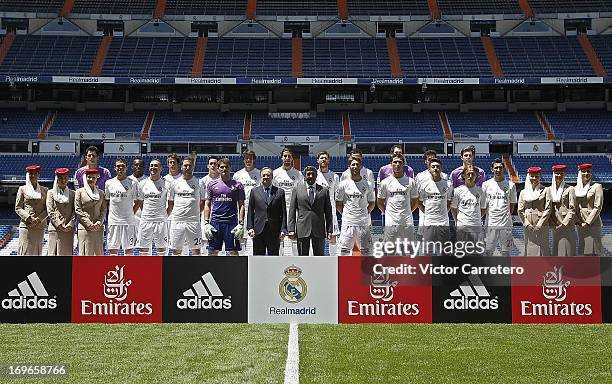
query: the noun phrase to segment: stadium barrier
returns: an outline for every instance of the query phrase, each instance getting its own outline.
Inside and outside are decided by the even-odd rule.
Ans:
[[[0,323],[117,323],[158,322],[309,323],[599,323],[612,321],[612,258],[606,257],[415,257],[151,257],[8,257],[0,258]]]

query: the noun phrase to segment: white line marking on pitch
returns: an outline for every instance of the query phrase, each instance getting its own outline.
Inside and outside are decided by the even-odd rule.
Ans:
[[[298,324],[294,323],[291,323],[289,329],[287,360],[286,359],[285,373],[284,384],[299,384],[299,351],[298,328]]]

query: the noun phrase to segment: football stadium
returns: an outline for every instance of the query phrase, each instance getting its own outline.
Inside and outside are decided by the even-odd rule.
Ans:
[[[480,383],[610,383],[612,376],[612,104],[612,0],[440,0],[384,1],[144,0],[4,0],[0,2],[0,339],[0,382],[151,383]]]

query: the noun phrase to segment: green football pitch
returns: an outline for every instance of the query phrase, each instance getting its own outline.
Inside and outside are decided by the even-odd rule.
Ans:
[[[431,325],[300,325],[298,329],[299,351],[299,383],[477,383],[612,383],[612,325],[501,325],[435,324]],[[0,364],[61,364],[69,366],[69,375],[55,379],[38,379],[0,377],[0,383],[51,382],[87,383],[282,383],[285,378],[289,325],[199,324],[112,325],[108,324],[13,325],[1,324],[0,329],[1,356]]]

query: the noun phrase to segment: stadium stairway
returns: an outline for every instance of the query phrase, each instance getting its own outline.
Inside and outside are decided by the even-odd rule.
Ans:
[[[192,68],[192,78],[198,78],[202,77],[207,46],[208,44],[208,37],[198,37],[196,45],[196,50],[194,54]]]
[[[348,20],[348,1],[346,0],[337,0],[338,13],[338,17],[342,20]]]
[[[252,128],[252,113],[250,112],[245,112],[245,115],[243,129],[243,140],[247,141],[250,140],[251,136]]]
[[[46,139],[49,130],[53,125],[57,116],[57,111],[50,111],[47,116],[41,127],[41,128],[38,134],[38,139],[42,140]]]
[[[65,1],[62,8],[59,13],[59,16],[62,17],[66,17],[71,13],[74,6],[75,0],[65,0]]]
[[[519,0],[519,5],[524,14],[526,18],[533,18],[534,16],[534,12],[528,0]]]
[[[577,37],[578,40],[593,69],[594,73],[598,76],[603,77],[607,77],[607,72],[602,63],[597,53],[593,47],[589,39],[587,34],[579,34]]]
[[[292,73],[295,78],[303,77],[303,46],[301,37],[292,37]]]
[[[444,136],[446,140],[452,140],[453,136],[452,130],[449,123],[448,118],[445,112],[441,111],[442,112],[438,112],[439,119],[444,132]]]
[[[486,53],[487,59],[489,64],[491,68],[491,71],[494,77],[498,79],[504,78],[504,75],[501,64],[497,56],[496,52],[495,47],[490,37],[491,36],[481,36],[481,42]]]
[[[0,44],[0,65],[2,64],[15,39],[15,33],[13,32],[9,32],[2,40]]]
[[[551,125],[550,124],[544,113],[544,112],[539,111],[541,112],[536,112],[536,117],[543,129],[546,134],[548,140],[556,140],[556,137],[553,130]]]
[[[104,64],[105,63],[109,48],[112,42],[113,36],[104,36],[101,40],[97,52],[96,57],[92,65],[90,73],[90,77],[98,77],[101,75]]]
[[[386,40],[388,55],[392,76],[395,78],[403,78],[403,74],[397,44],[395,37],[387,37]]]
[[[432,19],[437,20],[441,19],[441,14],[439,6],[437,0],[427,0],[430,13]]]
[[[256,17],[256,12],[257,4],[256,0],[248,0],[247,5],[246,11],[246,15],[249,20],[254,20]]]
[[[351,132],[350,121],[349,113],[347,112],[342,112],[341,114],[342,118],[343,130],[344,141],[349,142],[351,141],[351,136],[352,136]]]
[[[160,19],[165,13],[166,6],[167,4],[167,0],[157,0],[155,9],[153,15],[154,19]]]
[[[511,158],[508,156],[503,156],[503,161],[512,181],[512,182],[516,184],[520,182],[520,180],[512,162]]]
[[[155,114],[155,112],[148,112],[142,127],[140,138],[142,140],[148,140],[150,137],[150,131],[152,126],[154,122]]]

